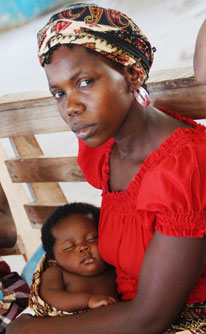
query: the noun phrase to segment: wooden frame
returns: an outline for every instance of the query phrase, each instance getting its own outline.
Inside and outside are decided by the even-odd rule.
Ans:
[[[36,134],[71,131],[61,118],[58,112],[55,100],[48,93],[36,92],[27,94],[11,95],[0,98],[0,137],[4,138],[9,137],[12,141],[18,156],[13,159],[5,159],[8,172],[14,185],[18,186],[23,182],[29,182],[36,201],[28,203],[26,200],[23,204],[29,220],[34,228],[40,227],[51,213],[57,206],[67,202],[66,198],[59,186],[58,182],[85,182],[84,177],[76,161],[76,157],[46,157],[43,153],[35,137]],[[195,119],[201,119],[206,118],[206,86],[202,86],[198,84],[193,75],[191,67],[184,69],[163,71],[152,74],[150,79],[147,85],[153,105],[158,108],[163,107],[180,113],[184,116],[188,116]],[[27,254],[31,255],[34,249],[30,246],[31,241],[24,234],[23,227],[19,230],[27,249]],[[6,186],[3,186],[11,206],[10,192]],[[17,195],[18,200],[15,205],[22,205],[22,201]],[[15,220],[18,228],[19,221],[19,217],[14,215]],[[28,220],[22,224],[28,228]],[[34,237],[40,242],[39,235]]]

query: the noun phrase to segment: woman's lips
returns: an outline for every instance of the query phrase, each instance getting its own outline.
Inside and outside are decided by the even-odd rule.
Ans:
[[[72,131],[74,132],[78,139],[82,139],[82,140],[86,139],[92,135],[96,129],[97,128],[97,124],[87,124],[83,125],[79,125],[75,126],[72,127]]]

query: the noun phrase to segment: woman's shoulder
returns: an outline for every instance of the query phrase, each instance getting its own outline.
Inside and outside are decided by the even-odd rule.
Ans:
[[[186,126],[177,128],[160,146],[158,150],[154,153],[153,158],[158,164],[154,163],[154,167],[164,167],[166,162],[171,160],[172,158],[176,160],[176,162],[181,164],[183,159],[183,161],[188,158],[187,163],[193,164],[197,163],[198,159],[205,161],[206,159],[206,127],[203,125],[191,119],[182,116],[176,113],[163,110],[168,114],[186,124]],[[193,160],[188,157],[196,156],[196,159]]]
[[[196,122],[192,121],[192,126],[184,128],[178,128],[160,145],[158,150],[154,150],[146,159],[141,168],[138,176],[142,179],[148,178],[149,175],[160,175],[160,179],[162,180],[162,174],[166,174],[168,177],[168,172],[173,178],[181,178],[185,180],[188,173],[196,168],[203,171],[205,169],[206,161],[206,129],[203,125],[195,123]],[[154,184],[159,178],[155,178],[152,183]]]
[[[206,129],[203,125],[197,124],[196,127],[179,128],[164,142],[160,148],[160,152],[165,155],[165,159],[175,158],[177,162],[181,163],[184,161],[191,165],[199,162],[197,161],[206,161]],[[192,160],[192,156],[196,156],[196,159]]]
[[[166,114],[171,118],[175,119],[180,122],[179,124],[183,123],[182,124],[182,126],[178,126],[174,132],[164,141],[162,146],[171,146],[172,148],[172,143],[179,144],[178,147],[180,146],[181,148],[181,144],[186,143],[192,142],[197,143],[202,141],[205,142],[206,138],[206,127],[202,124],[200,122],[196,121],[193,119],[183,116],[179,113],[175,112],[173,112],[164,108],[160,108],[160,111]],[[169,123],[171,123],[170,120]]]
[[[172,233],[172,235],[202,236],[205,231],[206,203],[206,180],[205,176],[206,156],[206,135],[204,126],[198,126],[195,128],[178,128],[171,137],[166,140],[152,158],[153,160],[147,162],[148,169],[142,178],[140,195],[138,199],[139,208],[149,211],[153,211],[158,212],[156,219],[156,227],[163,233]]]

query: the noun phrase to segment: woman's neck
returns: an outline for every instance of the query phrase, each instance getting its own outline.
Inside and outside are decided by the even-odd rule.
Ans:
[[[139,105],[134,105],[131,109],[127,116],[124,123],[114,138],[116,144],[114,149],[118,155],[120,159],[125,160],[130,159],[136,161],[144,161],[147,156],[154,150],[157,150],[162,143],[178,128],[185,128],[190,126],[184,123],[157,109],[151,106],[145,108]]]
[[[149,107],[145,108],[141,106],[136,103],[131,109],[128,114],[122,126],[114,137],[116,149],[121,159],[136,159],[136,152],[140,152],[147,151],[147,147],[151,145],[153,134],[155,130],[154,127],[153,114],[155,109],[153,107]]]

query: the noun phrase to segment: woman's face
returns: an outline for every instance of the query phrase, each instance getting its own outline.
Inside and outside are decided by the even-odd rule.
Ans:
[[[62,46],[53,52],[50,64],[45,64],[45,69],[49,84],[50,91],[57,101],[58,108],[61,115],[65,122],[69,125],[76,136],[86,142],[89,147],[96,147],[104,143],[109,139],[116,136],[124,122],[134,100],[130,90],[129,85],[125,77],[125,69],[118,68],[110,61],[101,55],[90,54],[84,47],[74,45],[70,50],[66,46]]]

